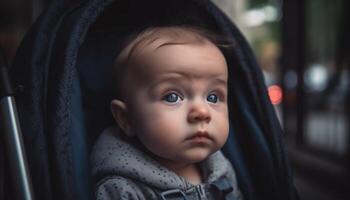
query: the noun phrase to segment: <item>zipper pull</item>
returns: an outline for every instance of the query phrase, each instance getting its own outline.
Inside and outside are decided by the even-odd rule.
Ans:
[[[207,197],[205,193],[205,190],[202,184],[198,184],[200,185],[195,186],[195,188],[199,196],[199,199],[202,200],[207,200]]]

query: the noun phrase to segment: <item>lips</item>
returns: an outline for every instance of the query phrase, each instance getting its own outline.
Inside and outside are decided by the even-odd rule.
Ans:
[[[185,140],[194,140],[201,141],[210,140],[212,139],[207,131],[198,131],[192,135],[191,135]]]

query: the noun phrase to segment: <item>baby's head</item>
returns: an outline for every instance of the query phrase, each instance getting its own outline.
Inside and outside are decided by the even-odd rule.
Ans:
[[[128,137],[137,137],[142,144],[161,162],[196,163],[203,160],[223,146],[227,139],[229,128],[227,98],[227,89],[228,77],[227,64],[224,56],[215,43],[215,37],[200,29],[191,27],[174,27],[162,27],[150,28],[140,33],[130,41],[115,60],[115,67],[119,77],[117,82],[118,98],[111,101],[111,109],[115,120],[124,134]]]

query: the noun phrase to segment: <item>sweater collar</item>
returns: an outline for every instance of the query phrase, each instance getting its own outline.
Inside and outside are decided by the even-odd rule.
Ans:
[[[178,189],[187,190],[195,186],[183,177],[179,176],[174,172],[163,166],[147,154],[128,142],[119,132],[117,127],[109,127],[102,133],[94,147],[91,160],[92,166],[92,172],[95,179],[108,176],[120,176],[155,187],[161,190]],[[210,156],[199,164],[200,167],[204,175],[204,183],[211,183],[227,173],[227,165],[221,152],[219,151]]]

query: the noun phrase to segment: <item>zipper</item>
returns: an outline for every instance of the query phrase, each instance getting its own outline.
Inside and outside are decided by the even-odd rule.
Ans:
[[[199,195],[199,199],[202,200],[207,200],[207,197],[205,193],[205,190],[202,184],[199,184],[195,186],[195,189],[198,195]]]

